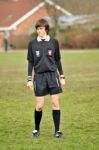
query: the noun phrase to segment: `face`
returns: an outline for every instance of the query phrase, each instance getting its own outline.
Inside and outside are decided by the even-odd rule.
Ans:
[[[38,36],[40,36],[42,38],[46,36],[47,34],[45,28],[46,27],[38,27],[37,30]]]

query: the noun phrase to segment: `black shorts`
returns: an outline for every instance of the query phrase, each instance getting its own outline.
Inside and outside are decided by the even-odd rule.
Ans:
[[[62,92],[62,90],[58,74],[57,72],[47,72],[43,73],[39,73],[34,75],[33,83],[34,85],[34,90],[35,96],[44,96],[48,94],[53,95],[53,94],[57,94]]]

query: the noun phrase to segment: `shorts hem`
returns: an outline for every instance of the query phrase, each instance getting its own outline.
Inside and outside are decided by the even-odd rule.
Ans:
[[[55,92],[49,93],[50,95],[59,94],[63,92],[64,91],[57,91],[59,92]]]
[[[55,92],[43,94],[36,94],[34,95],[38,97],[43,96],[50,95],[59,94],[63,92],[64,91],[57,91],[59,92]]]
[[[40,97],[41,96],[45,96],[49,94],[50,93],[45,93],[47,94],[36,94],[34,95]]]

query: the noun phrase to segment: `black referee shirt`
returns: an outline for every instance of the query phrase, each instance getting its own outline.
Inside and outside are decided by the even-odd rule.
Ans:
[[[27,58],[29,63],[28,64],[28,75],[31,76],[32,74],[33,66],[34,68],[34,72],[36,73],[49,72],[56,71],[58,70],[61,76],[63,73],[61,62],[60,59],[61,59],[59,47],[58,41],[56,39],[50,38],[49,34],[45,40],[41,40],[40,37],[38,37],[30,42],[28,46],[28,51]]]

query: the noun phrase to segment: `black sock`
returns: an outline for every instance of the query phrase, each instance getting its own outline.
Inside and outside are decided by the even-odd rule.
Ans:
[[[42,111],[36,111],[36,109],[34,114],[35,124],[35,130],[39,130],[39,128],[42,116]]]
[[[58,131],[59,131],[60,121],[60,110],[53,110],[53,119],[55,128],[55,132]]]

